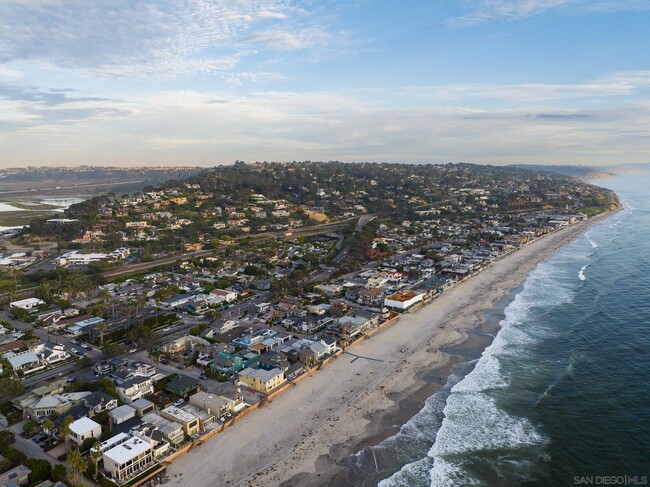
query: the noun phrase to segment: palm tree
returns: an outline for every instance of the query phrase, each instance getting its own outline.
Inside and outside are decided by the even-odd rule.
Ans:
[[[48,443],[51,438],[52,431],[54,427],[54,426],[53,422],[49,419],[48,419],[44,421],[42,425],[43,429],[47,432],[48,438]]]
[[[101,457],[102,453],[100,449],[100,445],[102,444],[98,440],[93,443],[93,445],[90,450],[90,457],[93,462],[94,466],[94,475],[97,476],[98,470],[98,463]]]
[[[106,331],[108,324],[104,321],[97,324],[96,328],[99,332],[100,336],[101,347],[103,347],[104,343],[104,332]]]
[[[67,455],[66,460],[72,469],[72,479],[74,485],[83,485],[83,473],[88,468],[87,462],[82,456],[78,449],[74,449]]]
[[[68,437],[70,433],[70,426],[74,421],[72,417],[68,415],[64,419],[61,425],[59,432],[61,436],[63,436],[65,442],[66,452],[70,451],[69,450],[69,439]]]

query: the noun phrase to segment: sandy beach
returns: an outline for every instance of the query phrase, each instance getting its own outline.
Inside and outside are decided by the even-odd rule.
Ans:
[[[520,285],[538,263],[584,233],[590,225],[612,213],[608,212],[591,220],[560,230],[494,262],[484,271],[444,293],[430,304],[413,313],[405,314],[397,322],[349,350],[329,364],[223,432],[174,461],[168,468],[171,485],[211,486],[235,485],[256,486],[290,486],[336,485],[341,471],[336,462],[369,444],[375,444],[395,432],[418,408],[423,400],[434,392],[438,384],[430,378],[434,368],[440,381],[449,374],[450,356],[438,350],[465,341],[468,331],[479,327],[484,320],[484,313]]]

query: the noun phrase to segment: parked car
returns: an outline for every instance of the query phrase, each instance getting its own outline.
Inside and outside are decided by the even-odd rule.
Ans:
[[[75,354],[77,354],[80,352],[75,348],[71,348],[70,351]]]
[[[85,343],[82,343],[81,346],[83,348],[89,350],[91,349],[91,346]]]
[[[184,404],[184,399],[180,399],[176,401],[172,404],[176,407],[178,407]]]
[[[128,353],[133,353],[137,352],[137,349],[135,348],[131,349],[130,349]]]

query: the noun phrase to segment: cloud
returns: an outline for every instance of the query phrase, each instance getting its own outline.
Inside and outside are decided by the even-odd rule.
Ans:
[[[621,72],[593,81],[571,85],[536,85],[532,97],[530,85],[474,85],[470,86],[412,87],[405,97],[403,89],[309,91],[255,90],[243,94],[235,86],[232,91],[169,90],[137,95],[118,94],[113,97],[85,97],[83,92],[0,86],[0,138],[5,159],[38,163],[172,163],[213,164],[242,160],[365,160],[407,162],[433,162],[464,161],[495,163],[518,162],[545,163],[582,162],[594,164],[631,160],[648,153],[646,141],[650,138],[650,104],[643,96],[650,82],[650,72]],[[528,93],[504,103],[485,104],[484,97],[507,97],[516,93]]]
[[[0,63],[35,61],[50,63],[58,67],[86,71],[97,75],[115,77],[154,77],[169,78],[197,73],[232,71],[244,56],[251,53],[250,47],[280,51],[321,47],[332,39],[327,26],[305,8],[312,3],[307,0],[223,0],[218,2],[207,0],[155,0],[151,1],[101,0],[90,2],[83,0],[4,0],[0,5]]]
[[[12,85],[0,84],[0,98],[8,100],[17,101],[34,102],[35,104],[53,106],[69,103],[74,103],[92,101],[108,101],[108,98],[94,97],[69,97],[67,93],[73,92],[75,90],[67,89],[52,89],[46,90],[29,86],[25,87]]]
[[[561,120],[566,120],[586,118],[592,118],[593,116],[589,114],[581,113],[539,113],[541,114],[530,115],[530,114],[525,117],[537,117],[535,118],[554,120],[554,119]]]
[[[537,83],[533,84],[463,84],[428,86],[406,86],[403,91],[403,95],[441,100],[478,100],[483,99],[522,102],[547,101],[574,98],[592,98],[617,97],[638,94],[650,86],[650,71],[631,71],[617,73],[584,83],[566,84]]]
[[[124,100],[99,97],[71,96],[75,91],[67,88],[59,89],[43,89],[32,86],[20,86],[0,84],[0,110],[3,114],[0,118],[3,123],[3,131],[11,132],[29,127],[42,127],[63,124],[70,124],[83,120],[101,117],[121,117],[133,115],[138,112],[127,105]]]
[[[16,69],[10,68],[9,67],[0,65],[0,78],[21,78],[25,75],[22,72]]]
[[[555,9],[572,9],[578,11],[600,11],[607,12],[616,11],[649,9],[650,5],[642,0],[467,0],[463,2],[467,14],[447,20],[447,24],[455,26],[469,26],[494,21],[511,21],[523,19]]]

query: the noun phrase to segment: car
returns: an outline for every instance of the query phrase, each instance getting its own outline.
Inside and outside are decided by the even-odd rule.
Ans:
[[[185,403],[184,399],[179,399],[172,404],[176,407],[178,407]]]
[[[80,352],[75,348],[71,348],[70,351],[75,354],[77,354]]]
[[[208,378],[207,377],[205,374],[201,374],[200,377],[200,379],[204,380]]]
[[[162,329],[163,332],[167,332],[171,330],[171,327],[167,327]]]
[[[79,344],[78,341],[77,341],[73,339],[69,341],[72,342],[70,343],[77,345]]]
[[[130,349],[128,353],[133,353],[137,352],[137,349],[135,348],[131,348],[133,349]]]
[[[90,350],[91,348],[92,347],[87,344],[83,343],[82,345],[81,343],[81,347],[85,349]]]

